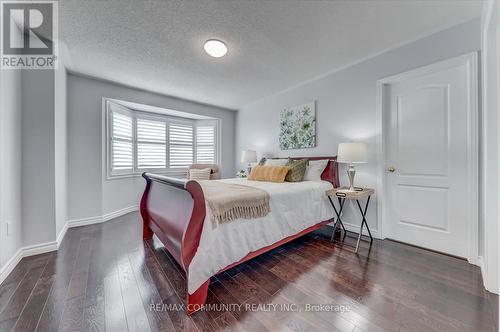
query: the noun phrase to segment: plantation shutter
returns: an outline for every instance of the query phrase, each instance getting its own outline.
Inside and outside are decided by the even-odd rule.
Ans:
[[[196,126],[196,163],[205,164],[215,164],[216,157],[215,154],[215,125],[205,125],[201,126]]]
[[[166,125],[165,121],[160,121],[138,118],[137,121],[137,169],[166,169]]]
[[[169,123],[169,168],[186,168],[193,164],[193,126],[189,124]]]
[[[133,171],[133,123],[132,116],[127,115],[113,110],[112,115],[112,145],[111,143],[112,151],[112,171]]]

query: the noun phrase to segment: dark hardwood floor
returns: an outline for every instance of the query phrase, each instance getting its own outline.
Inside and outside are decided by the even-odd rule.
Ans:
[[[347,236],[344,242],[329,243],[330,227],[305,236],[213,278],[207,303],[215,310],[199,312],[189,318],[183,311],[171,310],[183,304],[186,290],[185,277],[180,268],[159,244],[153,241],[142,242],[142,228],[138,213],[133,213],[103,224],[69,229],[58,252],[24,258],[0,286],[0,331],[216,331],[220,330],[251,331],[498,331],[498,296],[484,291],[479,269],[462,260],[389,241],[375,241],[371,248],[363,241],[358,255],[353,253],[354,238]],[[307,304],[331,304],[329,310],[304,312]],[[280,310],[249,310],[259,305],[275,304]],[[151,304],[157,304],[157,310],[151,310]],[[304,311],[291,312],[285,308]]]

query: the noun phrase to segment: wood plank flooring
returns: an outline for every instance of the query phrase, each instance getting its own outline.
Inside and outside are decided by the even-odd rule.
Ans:
[[[0,331],[297,331],[498,331],[498,297],[484,290],[479,269],[462,260],[389,241],[374,241],[372,247],[362,241],[358,256],[353,253],[354,238],[347,236],[343,241],[329,242],[329,227],[307,235],[213,278],[207,302],[212,308],[189,317],[182,311],[172,310],[183,306],[186,290],[185,275],[159,242],[141,240],[142,229],[139,213],[132,213],[107,223],[70,229],[58,252],[24,258],[0,286]],[[324,310],[305,311],[308,304],[313,305]],[[151,310],[151,304],[155,304],[158,310]]]

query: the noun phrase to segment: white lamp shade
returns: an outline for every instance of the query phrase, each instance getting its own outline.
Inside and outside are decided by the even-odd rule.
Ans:
[[[257,155],[256,151],[252,150],[243,150],[241,156],[241,162],[244,163],[252,163],[257,162]]]
[[[338,147],[337,162],[344,163],[367,163],[367,151],[365,143],[340,143]]]

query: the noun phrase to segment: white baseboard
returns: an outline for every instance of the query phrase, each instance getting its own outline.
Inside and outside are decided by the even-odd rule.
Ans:
[[[21,247],[5,264],[5,265],[0,268],[0,284],[2,283],[17,265],[23,257],[23,250]]]
[[[22,248],[23,252],[23,257],[26,257],[45,253],[57,250],[58,246],[56,241],[51,241],[53,242],[50,242],[39,244],[28,246]]]
[[[102,217],[103,216],[98,216],[96,217],[82,218],[80,219],[68,220],[67,225],[68,223],[68,228],[77,227],[83,226],[90,225],[103,222]]]
[[[135,205],[109,213],[104,215],[86,218],[70,220],[67,223],[69,228],[77,227],[95,224],[104,222],[121,216],[139,210],[139,206]]]
[[[139,210],[139,206],[137,205],[133,206],[132,206],[119,210],[106,214],[102,216],[102,221],[104,222],[121,216]]]
[[[352,223],[343,222],[346,231],[352,232],[358,234],[359,234],[359,231],[360,225],[350,224]],[[378,239],[382,239],[380,236],[380,235],[377,230],[370,229],[371,234],[373,238]],[[365,236],[369,236],[369,235],[367,230],[365,226],[363,229],[363,233],[361,233]],[[327,224],[332,227],[334,226],[334,222]]]
[[[344,222],[343,221],[344,227],[345,227],[347,231],[353,232],[357,234],[359,234],[360,225],[355,225],[350,223]],[[373,229],[370,228],[370,230],[372,237],[377,239],[381,239],[381,238],[377,230]],[[366,236],[370,236],[369,235],[367,230],[365,226],[363,229],[363,233],[362,234]]]
[[[483,256],[478,256],[476,262],[477,260],[477,266],[481,267],[480,268],[481,273],[483,281],[483,285],[486,290],[490,292],[498,295],[499,294],[499,290],[498,289],[495,285],[491,285],[491,280],[488,280],[488,274],[486,270],[486,266],[485,261]]]
[[[63,227],[60,231],[56,239],[57,245],[57,250],[60,247],[61,243],[65,236],[68,229],[68,222],[66,222]]]
[[[485,264],[484,265],[484,260],[483,256],[478,256],[476,262],[477,260],[477,266],[481,267],[480,268],[481,273],[483,281],[483,285],[485,286],[486,289],[486,280],[487,280]]]
[[[57,250],[58,246],[57,241],[54,241],[35,245],[27,246],[20,248],[14,255],[4,266],[0,268],[0,285],[17,265],[21,260],[22,258],[32,256],[49,252]]]

